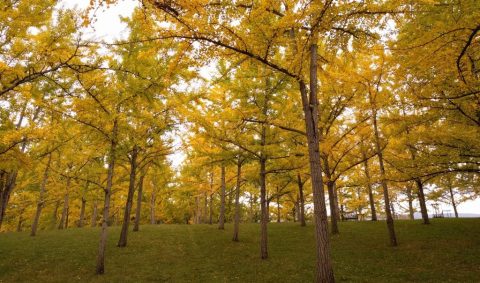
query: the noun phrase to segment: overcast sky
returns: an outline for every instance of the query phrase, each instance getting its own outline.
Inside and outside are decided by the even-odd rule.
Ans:
[[[127,36],[126,25],[122,23],[119,18],[121,16],[129,16],[132,12],[139,4],[139,2],[135,0],[119,0],[118,4],[112,6],[107,9],[99,9],[96,13],[96,20],[88,30],[87,34],[96,38],[108,41],[112,41],[116,39],[124,38]],[[469,213],[480,214],[480,199],[473,201],[469,201],[459,205],[457,208],[460,213]],[[82,9],[87,7],[89,3],[89,0],[62,0],[59,5],[68,8],[72,8],[76,7]],[[178,167],[184,159],[184,153],[177,153],[169,157],[175,167]],[[441,209],[450,210],[453,214],[453,208],[449,205],[441,204]],[[432,202],[428,202],[428,208],[431,214],[433,213]]]

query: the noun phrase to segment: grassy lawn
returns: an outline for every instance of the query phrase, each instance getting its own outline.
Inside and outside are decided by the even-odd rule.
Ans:
[[[94,228],[72,229],[61,231],[40,231],[37,237],[32,238],[26,233],[0,233],[0,282],[222,282],[313,282],[314,247],[313,228],[311,224],[304,229],[295,223],[271,223],[269,227],[269,260],[259,260],[259,224],[242,224],[240,233],[241,242],[231,242],[232,226],[227,225],[225,231],[218,231],[215,225],[172,225],[142,226],[140,232],[130,233],[127,248],[116,248],[120,227],[109,228],[109,241],[107,250],[106,275],[94,276],[95,257],[97,249],[99,230]],[[397,221],[396,226],[400,247],[388,248],[385,223],[357,222],[340,223],[341,235],[332,238],[332,246],[336,279],[340,282],[480,282],[480,219],[435,219],[430,226],[421,225],[418,221]]]

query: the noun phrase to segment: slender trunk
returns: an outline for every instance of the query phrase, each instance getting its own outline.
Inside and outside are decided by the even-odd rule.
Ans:
[[[97,225],[97,210],[98,212],[97,200],[95,200],[94,203],[92,216],[91,223],[91,227],[96,227]]]
[[[210,193],[211,191],[209,198],[209,224],[212,225],[213,221],[213,197],[214,177],[213,170],[210,174]]]
[[[19,232],[23,231],[22,230],[23,223],[25,219],[23,217],[23,211],[22,211],[19,216],[19,220],[18,222],[16,231]]]
[[[55,206],[52,214],[52,218],[51,223],[52,221],[51,228],[53,229],[57,226],[56,223],[58,219],[58,210],[60,206],[61,202],[60,200],[56,200],[55,202]]]
[[[150,223],[153,224],[151,225],[156,224],[156,211],[155,213],[156,207],[156,193],[157,193],[155,188],[153,188],[150,200]]]
[[[330,229],[332,234],[339,234],[339,231],[337,222],[335,205],[334,192],[334,182],[332,179],[332,174],[331,174],[327,155],[322,157],[324,168],[324,172],[326,176],[327,182],[327,188],[329,200],[330,214],[331,225]]]
[[[18,173],[18,171],[15,171],[9,174],[6,174],[6,183],[5,181],[2,189],[3,189],[0,194],[0,229],[3,222],[10,197],[12,192],[16,185],[16,181]]]
[[[69,204],[69,190],[71,178],[69,177],[67,177],[67,183],[66,192],[64,198],[64,205],[60,221],[58,228],[59,229],[61,230],[65,228],[68,224],[67,220],[68,216]]]
[[[268,221],[268,213],[266,191],[266,161],[263,157],[260,160],[260,194],[261,216],[261,239],[260,243],[261,253],[261,259],[268,259],[267,225]]]
[[[365,152],[362,152],[363,157],[364,161],[363,160],[364,166],[364,171],[367,182],[367,186],[369,201],[371,213],[371,220],[373,221],[377,221],[377,216],[375,204],[371,182],[370,171],[369,172],[368,160],[366,156]]]
[[[130,169],[129,186],[127,198],[125,206],[124,215],[119,241],[117,245],[119,247],[124,247],[127,245],[128,229],[130,221],[131,210],[133,202],[133,199],[135,191],[136,174],[137,168],[137,164],[138,148],[136,144],[132,150],[130,161]]]
[[[328,223],[322,175],[322,171],[319,148],[320,144],[318,125],[319,114],[317,92],[317,50],[316,37],[314,35],[312,44],[310,46],[310,92],[308,97],[305,83],[300,81],[300,89],[306,129],[310,168],[311,180],[313,196],[315,229],[316,251],[315,282],[322,282],[329,283],[335,281],[333,271],[330,253],[330,247],[328,233]]]
[[[206,191],[204,193],[204,200],[203,217],[203,223],[208,223],[208,195]]]
[[[104,200],[104,204],[103,215],[99,245],[96,266],[96,274],[103,274],[105,270],[105,253],[106,249],[107,233],[109,213],[110,206],[111,192],[113,182],[115,162],[117,141],[118,122],[115,118],[113,127],[110,148],[107,176],[107,184],[104,190],[105,195]]]
[[[81,205],[80,217],[79,218],[78,227],[83,227],[85,215],[86,200],[84,197],[82,197],[81,202],[82,202]]]
[[[242,161],[241,157],[238,157],[237,164],[237,179],[236,183],[235,200],[235,207],[234,224],[233,241],[239,241],[239,235],[240,215],[241,212],[240,199],[241,177]]]
[[[212,225],[213,223],[213,193],[211,193],[209,197],[209,224]]]
[[[457,212],[457,207],[454,196],[452,183],[449,175],[448,178],[448,186],[451,202],[454,210],[455,218],[459,218],[458,211]]]
[[[304,186],[304,182],[302,182],[300,174],[297,174],[297,181],[299,192],[299,221],[301,226],[306,226],[305,215],[305,203],[303,187]]]
[[[225,173],[225,166],[222,162],[221,169],[221,186],[220,199],[221,197],[220,209],[219,222],[218,229],[222,230],[224,229],[225,217],[225,206],[226,188]]]
[[[427,210],[425,197],[424,193],[423,184],[420,178],[415,178],[415,183],[417,187],[418,193],[418,197],[421,211],[423,222],[423,224],[430,224],[430,223]]]
[[[141,216],[141,210],[143,191],[143,185],[145,174],[142,174],[140,177],[138,188],[137,196],[137,200],[136,213],[133,231],[137,232],[138,230],[139,232],[139,228]]]
[[[39,198],[37,203],[37,207],[33,223],[31,227],[31,231],[30,236],[35,236],[37,230],[42,208],[43,208],[45,200],[46,186],[48,180],[48,176],[50,168],[52,156],[51,152],[48,157],[47,165],[46,166],[40,188],[40,193]]]
[[[414,220],[414,215],[413,200],[412,189],[410,185],[409,185],[407,189],[407,195],[409,211],[409,218],[410,220]]]
[[[386,180],[386,175],[383,160],[383,156],[382,151],[380,145],[380,138],[377,123],[376,109],[374,107],[373,112],[373,121],[375,141],[375,146],[378,158],[381,178],[381,183],[383,190],[384,201],[386,216],[386,221],[389,234],[390,242],[390,246],[397,246],[397,241],[394,227],[394,223],[390,207],[390,201],[388,187]]]
[[[277,206],[277,223],[280,223],[281,221],[280,219],[281,215],[280,202],[280,197],[278,187],[277,185],[277,194],[276,198]]]
[[[195,203],[194,220],[194,224],[200,224],[200,202],[198,194],[196,197],[195,195]]]

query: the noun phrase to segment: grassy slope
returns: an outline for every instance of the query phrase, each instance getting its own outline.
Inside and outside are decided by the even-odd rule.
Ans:
[[[245,224],[241,226],[241,242],[235,243],[231,241],[232,226],[227,225],[225,232],[217,230],[215,225],[172,225],[142,226],[140,232],[129,234],[128,247],[120,249],[115,246],[119,233],[118,226],[109,230],[109,241],[107,251],[106,274],[102,276],[93,275],[99,230],[90,228],[61,231],[41,231],[36,238],[29,237],[27,233],[10,233],[0,234],[0,282],[146,282],[150,281],[169,282],[312,282],[314,257],[313,225],[303,228],[294,223],[271,223],[269,227],[270,260],[259,260],[259,225]],[[396,225],[400,246],[396,248],[388,248],[385,222],[350,222],[340,224],[341,235],[332,239],[335,274],[338,281],[363,282],[480,282],[480,219],[434,220],[432,225],[425,226],[416,221],[397,221]]]

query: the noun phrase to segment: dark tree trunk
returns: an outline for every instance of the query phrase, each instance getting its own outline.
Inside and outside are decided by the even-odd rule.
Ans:
[[[241,181],[241,177],[242,161],[241,157],[238,157],[237,164],[237,177],[235,195],[235,207],[234,224],[233,241],[239,241],[239,229],[241,213],[240,197]]]
[[[384,201],[386,216],[386,221],[389,234],[390,242],[390,246],[397,246],[397,241],[394,227],[394,223],[390,207],[390,201],[388,187],[386,180],[386,175],[383,160],[383,155],[380,144],[380,139],[379,132],[377,124],[376,109],[377,108],[373,107],[373,121],[375,141],[375,146],[379,164],[381,179],[381,183],[383,190]]]
[[[105,195],[104,202],[102,225],[97,258],[96,269],[96,274],[104,274],[105,268],[105,253],[106,249],[107,233],[109,213],[110,206],[111,192],[112,187],[113,183],[114,171],[116,154],[117,140],[118,122],[115,118],[113,127],[110,148],[107,176],[107,184],[104,190]]]
[[[16,184],[17,173],[19,172],[15,171],[9,174],[5,173],[4,174],[4,178],[6,178],[2,180],[3,185],[0,189],[1,189],[0,194],[0,228],[1,228],[6,211],[10,197],[11,194]]]
[[[213,200],[214,188],[213,190],[214,184],[214,177],[213,170],[210,174],[210,188],[209,205],[209,220],[208,222],[211,226],[213,223]]]
[[[138,148],[136,144],[132,150],[130,161],[130,169],[129,186],[127,198],[125,206],[124,215],[119,241],[117,245],[119,247],[124,247],[127,245],[128,229],[130,221],[131,210],[135,191],[136,174],[137,168],[137,164]]]
[[[226,192],[225,170],[225,166],[222,162],[221,169],[221,184],[220,201],[221,201],[220,205],[220,209],[219,222],[218,229],[223,230],[225,222],[225,218]]]
[[[64,204],[60,221],[58,228],[58,229],[63,230],[61,229],[67,228],[68,224],[68,220],[69,200],[69,193],[71,178],[69,177],[67,177],[66,194],[65,192],[64,200]]]
[[[16,231],[19,232],[23,231],[22,230],[23,223],[25,219],[23,217],[23,212],[21,212],[19,216],[19,220],[18,222]]]
[[[153,188],[150,200],[150,223],[153,224],[151,225],[156,224],[156,202],[157,192],[155,188]]]
[[[83,197],[82,196],[81,203],[81,207],[79,220],[78,225],[78,227],[82,228],[84,224],[85,212],[86,202],[87,202],[85,198]]]
[[[141,216],[141,210],[143,191],[143,185],[145,174],[142,174],[140,177],[138,188],[137,196],[137,200],[136,213],[133,231],[139,231],[139,228]]]
[[[299,221],[301,226],[306,226],[305,215],[305,203],[303,187],[304,186],[304,182],[302,182],[300,174],[297,174],[297,181],[299,192]]]
[[[51,228],[53,229],[57,226],[58,214],[58,210],[60,206],[61,202],[60,200],[56,200],[55,202],[55,206],[52,214],[52,218],[51,223],[52,221]]]
[[[377,221],[377,216],[375,204],[371,182],[370,171],[369,172],[368,160],[364,151],[362,153],[364,161],[364,170],[365,176],[367,180],[367,186],[369,201],[371,213],[371,220],[373,221]]]
[[[414,213],[413,200],[412,189],[410,185],[409,185],[407,189],[407,195],[409,211],[409,218],[410,220],[414,220]]]
[[[91,222],[91,227],[96,227],[97,225],[97,210],[98,212],[97,200],[94,201],[92,217]]]
[[[40,194],[37,203],[36,213],[35,214],[33,223],[31,227],[31,231],[30,236],[35,236],[38,228],[39,219],[40,219],[41,212],[43,208],[45,200],[46,186],[48,180],[48,176],[50,168],[52,156],[51,152],[48,157],[47,165],[46,166],[40,188]]]
[[[206,191],[204,193],[204,203],[203,214],[203,218],[202,222],[204,223],[208,223],[208,195]]]
[[[327,186],[329,201],[330,213],[331,225],[330,229],[332,234],[339,234],[339,231],[337,221],[335,203],[336,201],[334,195],[334,182],[332,179],[332,174],[331,174],[329,165],[328,161],[328,157],[324,156],[323,155],[324,172],[326,176],[327,182]]]
[[[320,143],[318,127],[319,112],[318,108],[317,87],[317,52],[316,35],[313,42],[310,46],[310,92],[308,96],[305,82],[299,81],[306,129],[311,179],[313,195],[316,248],[315,283],[323,282],[328,283],[335,282],[330,254],[330,247],[328,233],[328,221],[327,216],[323,182],[322,177],[322,172],[319,148]]]
[[[260,240],[261,258],[264,259],[268,259],[268,251],[267,232],[268,214],[266,190],[266,160],[262,157],[260,160],[260,194],[261,216],[261,242]]]
[[[448,181],[448,186],[451,202],[454,210],[455,218],[459,218],[458,211],[457,212],[457,207],[454,196],[452,185],[450,178],[450,175]]]
[[[430,224],[430,223],[427,210],[425,197],[424,193],[423,184],[420,178],[415,178],[415,183],[417,187],[418,193],[418,197],[421,211],[423,222],[423,224]]]
[[[281,221],[281,215],[280,200],[280,196],[279,191],[277,186],[277,194],[276,198],[277,206],[277,223],[280,223]]]

